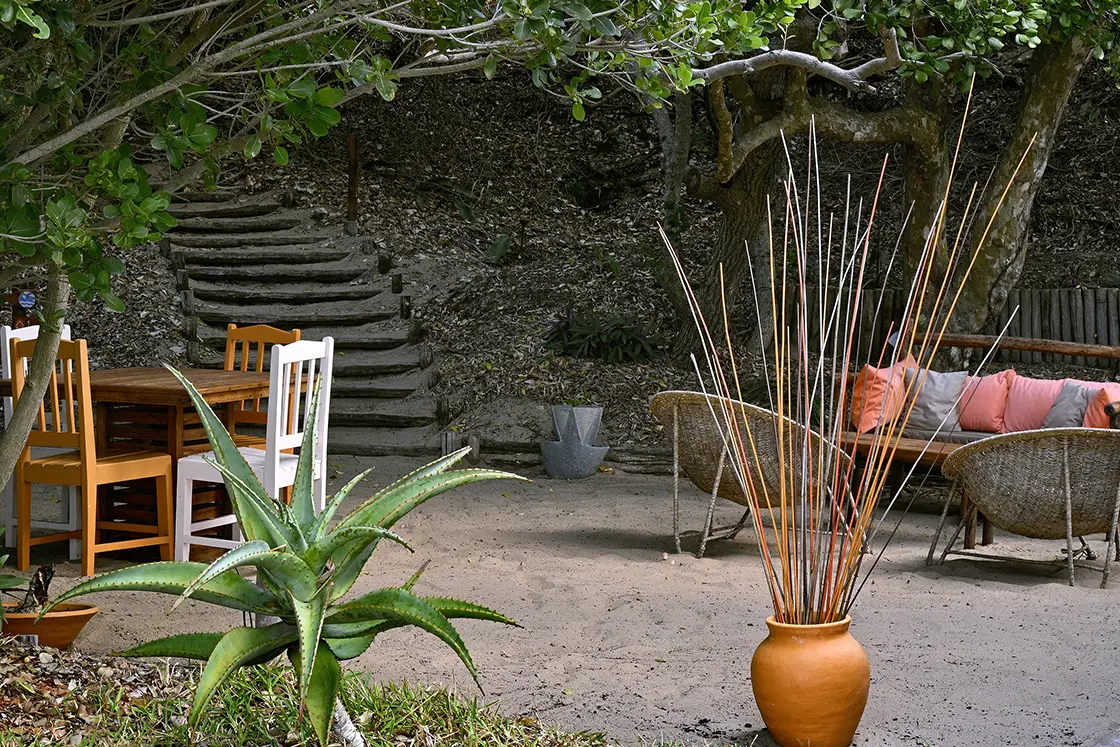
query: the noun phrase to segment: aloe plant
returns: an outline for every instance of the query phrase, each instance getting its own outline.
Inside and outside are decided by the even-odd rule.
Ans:
[[[301,711],[306,713],[322,745],[327,743],[341,678],[340,662],[364,654],[379,633],[396,627],[415,626],[429,632],[452,648],[478,683],[476,668],[450,618],[473,618],[515,625],[510,618],[478,604],[440,597],[422,597],[412,593],[419,571],[403,585],[345,598],[381,539],[409,546],[390,528],[417,505],[454,487],[489,479],[524,479],[510,473],[482,469],[448,470],[466,454],[466,448],[433,462],[383,488],[331,527],[337,510],[369,471],[348,482],[317,515],[313,503],[313,457],[317,435],[310,426],[305,433],[288,505],[269,496],[210,407],[182,375],[173,372],[186,388],[200,415],[246,542],[209,564],[190,562],[155,562],[104,573],[76,585],[48,604],[43,613],[61,602],[88,593],[106,591],[151,591],[178,596],[172,609],[188,598],[275,619],[279,621],[263,627],[237,627],[225,633],[181,634],[155,640],[124,651],[121,656],[175,656],[206,661],[190,710],[191,727],[197,726],[215,692],[238,667],[264,664],[287,652],[298,683]],[[257,585],[237,572],[242,567],[256,567]],[[314,423],[318,391],[313,394],[308,422]],[[350,721],[340,707],[339,720]]]

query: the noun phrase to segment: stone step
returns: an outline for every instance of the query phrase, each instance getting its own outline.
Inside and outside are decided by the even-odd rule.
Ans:
[[[341,426],[391,428],[410,428],[430,425],[436,423],[436,406],[434,402],[426,398],[394,400],[378,400],[374,399],[337,397],[332,395],[330,418],[332,429],[336,425]]]
[[[201,247],[173,247],[171,257],[185,265],[229,265],[283,263],[309,263],[344,259],[357,251],[361,245],[351,242],[334,246],[318,244],[286,245],[271,245],[240,247],[205,248]]]
[[[405,324],[398,322],[380,322],[376,323],[349,326],[327,327],[300,327],[302,339],[320,340],[327,336],[334,337],[336,349],[358,349],[364,351],[391,350],[406,345],[409,341],[409,330]],[[224,325],[219,327],[201,323],[196,327],[196,334],[203,346],[220,351],[224,350],[227,330]]]
[[[430,384],[434,373],[430,371],[413,371],[405,373],[371,377],[342,377],[336,367],[332,387],[332,397],[357,398],[361,397],[379,399],[398,399],[406,397]]]
[[[196,301],[193,312],[198,318],[211,324],[218,323],[226,324],[233,323],[240,325],[265,324],[286,328],[301,327],[307,325],[358,325],[386,320],[394,317],[399,309],[379,307],[368,302],[360,303],[349,301],[330,301],[317,304],[292,305],[288,304],[264,304],[242,305]]]
[[[337,426],[332,424],[329,432],[328,449],[331,454],[362,456],[410,456],[436,458],[440,452],[440,437],[437,429],[431,426],[397,428],[371,429],[357,427]]]
[[[179,220],[199,217],[218,218],[248,217],[266,215],[282,208],[281,200],[275,196],[266,197],[244,202],[228,200],[224,201],[212,201],[173,203],[166,211]]]
[[[290,283],[274,283],[248,286],[241,283],[227,283],[198,280],[191,280],[188,286],[196,299],[246,304],[267,303],[313,304],[329,300],[363,300],[377,297],[386,292],[384,288],[366,283],[344,284]]]
[[[189,280],[234,281],[250,281],[260,283],[291,281],[341,282],[355,279],[370,271],[374,263],[371,258],[364,256],[312,264],[282,264],[190,266],[185,270]]]
[[[172,204],[180,203],[195,202],[221,202],[234,200],[238,198],[238,194],[236,192],[224,190],[207,190],[203,191],[191,190],[182,190],[171,194]]]
[[[175,233],[180,234],[185,232],[223,234],[272,232],[294,228],[309,221],[309,214],[304,211],[289,211],[256,216],[221,218],[187,218],[180,220],[175,228]]]
[[[335,377],[381,376],[408,372],[418,368],[424,368],[431,364],[431,353],[422,345],[405,345],[395,349],[387,350],[336,350],[334,362]]]
[[[316,244],[342,235],[338,230],[318,230],[282,231],[263,233],[196,234],[171,232],[167,235],[172,246],[212,248],[255,246],[272,246],[302,244]]]

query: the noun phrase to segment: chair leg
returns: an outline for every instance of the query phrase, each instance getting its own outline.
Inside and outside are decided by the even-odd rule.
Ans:
[[[31,508],[31,484],[21,480],[15,486],[17,549],[17,571],[28,571],[30,564],[30,530]]]
[[[91,482],[82,486],[81,494],[82,498],[81,507],[82,512],[81,527],[81,564],[83,576],[93,576],[95,571],[95,547],[97,536],[97,515],[99,486]]]
[[[180,470],[175,502],[176,508],[176,518],[174,524],[174,554],[177,561],[189,561],[191,543],[190,542],[193,504],[193,481]]]
[[[699,560],[703,557],[711,531],[714,515],[714,510],[726,457],[726,450],[721,455],[717,468],[710,502],[701,536],[700,543],[696,556]]]
[[[170,463],[166,473],[155,478],[156,486],[157,535],[165,540],[159,547],[161,561],[169,561],[173,559],[173,505],[172,480]]]
[[[961,518],[953,534],[941,553],[938,561],[938,565],[942,565],[955,542],[956,542],[967,522],[968,516],[967,514],[961,516]]]
[[[678,431],[678,410],[675,406],[673,409],[673,527],[675,550],[677,554],[681,554],[681,546],[679,520],[679,454]]]
[[[946,499],[940,518],[939,524],[927,555],[926,563],[927,567],[933,564],[933,558],[937,544],[943,532],[951,502],[960,489],[960,484],[958,480],[954,480]]]
[[[1067,561],[1069,573],[1069,586],[1075,586],[1075,575],[1072,522],[1072,498],[1069,474],[1068,453],[1068,445],[1063,440],[1063,472],[1065,495],[1066,523],[1067,537]]]
[[[1104,562],[1102,579],[1100,585],[1101,590],[1106,587],[1110,572],[1110,563],[1114,552],[1120,554],[1120,542],[1117,542],[1117,528],[1120,523],[1120,488],[1118,488],[1117,495],[1117,499],[1114,505],[1114,509],[1111,528],[1108,534],[1108,542]]]

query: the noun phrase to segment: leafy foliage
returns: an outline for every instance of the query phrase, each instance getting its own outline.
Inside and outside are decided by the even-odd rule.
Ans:
[[[523,479],[513,474],[488,470],[447,470],[466,454],[467,448],[425,466],[382,489],[331,528],[329,524],[343,502],[369,472],[363,473],[344,486],[317,516],[313,506],[313,457],[317,435],[309,427],[301,448],[290,505],[270,498],[215,414],[186,379],[174,372],[189,392],[203,422],[246,542],[209,564],[187,562],[158,562],[107,572],[74,586],[44,607],[44,613],[59,602],[92,592],[116,590],[152,591],[178,596],[175,606],[189,598],[247,612],[275,616],[280,622],[264,627],[237,627],[224,634],[186,634],[157,639],[122,653],[127,656],[173,656],[207,661],[190,711],[191,724],[197,726],[214,694],[238,668],[266,663],[287,652],[297,678],[301,712],[305,712],[322,744],[326,744],[341,676],[340,662],[363,654],[382,631],[413,625],[430,633],[451,647],[477,680],[475,668],[465,644],[449,620],[464,617],[514,624],[508,617],[474,603],[438,597],[422,597],[411,592],[420,575],[416,574],[404,584],[343,600],[382,539],[408,545],[390,528],[418,504],[455,487],[487,479]],[[238,568],[255,567],[260,586],[243,579]],[[313,422],[318,396],[316,392],[308,419]]]
[[[646,326],[622,315],[601,315],[590,311],[568,316],[555,324],[546,335],[545,347],[565,355],[586,358],[596,358],[617,363],[645,361],[655,358],[665,346],[665,342],[659,337],[650,332]]]

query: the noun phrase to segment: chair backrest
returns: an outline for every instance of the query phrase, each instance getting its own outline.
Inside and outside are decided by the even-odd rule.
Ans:
[[[301,329],[287,331],[266,325],[254,325],[240,328],[235,324],[228,324],[224,363],[224,369],[230,371],[234,370],[262,372],[269,357],[268,346],[291,344],[301,339]],[[236,403],[230,413],[231,425],[235,427],[238,422],[265,426],[268,420],[268,412],[267,405],[262,405],[261,398]]]
[[[40,329],[38,325],[31,325],[20,328],[15,328],[5,325],[0,327],[0,378],[7,379],[12,379],[11,352],[10,346],[12,340],[30,340],[37,339]],[[5,397],[3,401],[4,424],[9,423],[14,411],[13,402],[11,397]],[[71,331],[69,325],[63,325],[61,333],[62,339],[67,341],[71,339]]]
[[[753,443],[753,453],[748,453],[748,469],[756,471],[756,462],[761,468],[761,473],[748,475],[761,503],[764,495],[778,496],[783,482],[778,443],[778,415],[772,411],[735,400],[722,400],[716,395],[685,391],[664,391],[651,397],[650,410],[667,429],[672,429],[676,418],[678,456],[681,470],[701,490],[709,492],[713,489],[718,462],[726,452],[727,431],[726,412],[737,420],[744,443]],[[743,505],[751,505],[729,462],[724,465],[718,496]],[[788,418],[782,418],[785,428],[786,454],[798,454],[804,442],[805,427]],[[816,452],[832,445],[815,432],[811,432],[811,448]],[[801,487],[800,470],[793,470],[793,484],[784,479],[786,490],[792,488],[795,494]],[[850,458],[841,450],[838,456],[841,474],[846,474]]]
[[[281,452],[300,447],[306,428],[317,428],[318,437],[315,458],[325,464],[334,344],[333,338],[327,337],[320,341],[302,340],[285,345],[275,345],[271,352],[270,383],[266,437],[266,488],[272,482],[271,477],[278,467]],[[316,386],[320,386],[320,396],[316,422],[309,422],[310,403]]]
[[[942,465],[942,473],[957,480],[969,499],[995,526],[1018,535],[1039,539],[1066,539],[1066,493],[1068,484],[1073,535],[1086,535],[1110,531],[1120,492],[1120,432],[1108,429],[1056,428],[997,435],[961,446],[948,456]]]
[[[45,399],[40,405],[37,420],[26,442],[29,447],[37,446],[80,450],[83,461],[95,453],[95,436],[93,420],[93,404],[90,389],[87,341],[80,339],[75,341],[60,341]],[[28,364],[34,353],[38,340],[11,340],[11,348],[13,400],[17,403],[25,388]],[[25,449],[24,459],[30,455]]]

